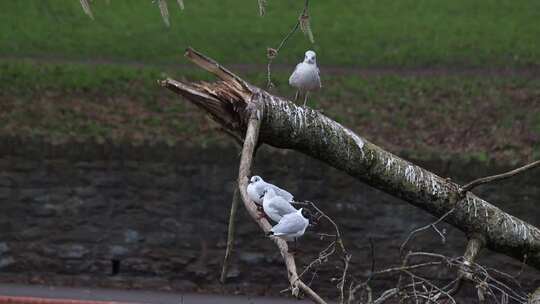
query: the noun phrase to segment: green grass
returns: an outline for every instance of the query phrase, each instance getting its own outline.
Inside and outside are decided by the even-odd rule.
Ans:
[[[408,151],[417,157],[439,153],[468,155],[513,160],[527,159],[537,155],[540,148],[540,79],[530,79],[518,76],[510,77],[458,76],[416,77],[382,76],[364,78],[356,76],[326,76],[323,90],[310,98],[309,105],[314,108],[324,110],[325,114],[359,133],[375,143],[395,152]],[[0,74],[0,134],[46,137],[55,140],[68,140],[74,137],[136,141],[163,140],[172,144],[180,141],[201,144],[223,140],[224,136],[205,118],[203,113],[174,94],[157,86],[155,80],[164,75],[155,68],[133,68],[118,66],[99,66],[50,64],[3,63],[0,69],[9,72]],[[275,82],[278,86],[274,93],[284,96],[291,96],[295,93],[286,85],[287,73],[275,73]],[[172,72],[172,77],[211,80],[208,74],[190,70]],[[253,83],[261,85],[265,83],[265,76],[259,73],[242,75]]]
[[[292,67],[308,48],[316,49],[321,67],[337,66],[407,68],[442,68],[443,74],[427,77],[389,73],[379,76],[359,77],[354,74],[323,75],[323,90],[310,99],[309,106],[323,110],[329,116],[391,151],[409,151],[411,155],[446,154],[465,154],[480,158],[528,159],[540,156],[540,79],[523,74],[491,76],[481,73],[476,76],[444,74],[445,69],[509,67],[516,68],[537,68],[540,63],[540,2],[532,0],[435,1],[431,0],[344,0],[340,1],[311,1],[311,20],[316,42],[313,46],[299,31],[288,43],[274,63]],[[187,62],[182,55],[186,46],[192,46],[226,65],[233,63],[261,65],[266,63],[266,47],[275,47],[294,24],[303,2],[298,0],[268,1],[267,15],[259,18],[256,0],[186,0],[186,11],[179,11],[174,0],[168,1],[172,27],[165,28],[156,4],[146,1],[92,1],[94,21],[87,17],[76,0],[18,0],[0,2],[0,135],[40,136],[54,140],[65,140],[75,137],[108,138],[134,141],[161,140],[171,143],[188,141],[200,144],[222,140],[222,136],[199,110],[158,86],[156,80],[166,75],[181,79],[209,80],[211,76],[199,70],[176,65]],[[292,97],[293,91],[287,84],[287,68],[274,73],[275,94]],[[242,76],[263,88],[266,82],[264,69],[249,69]]]
[[[206,0],[186,1],[186,10],[180,11],[174,1],[169,1],[172,28],[166,28],[161,19],[157,5],[147,1],[111,1],[109,6],[103,1],[93,1],[92,7],[96,20],[92,21],[83,12],[78,1],[46,0],[0,1],[0,56],[29,56],[78,59],[104,59],[153,63],[180,63],[184,47],[192,46],[225,63],[264,63],[266,47],[275,47],[293,25],[304,1],[269,1],[266,17],[258,17],[257,0]],[[363,67],[388,66],[424,67],[429,66],[524,66],[540,64],[540,2],[535,0],[455,0],[451,1],[415,0],[341,0],[335,1],[312,1],[311,20],[316,42],[313,46],[300,33],[292,38],[276,62],[292,63],[303,57],[303,52],[309,48],[316,49],[321,65],[351,65]]]

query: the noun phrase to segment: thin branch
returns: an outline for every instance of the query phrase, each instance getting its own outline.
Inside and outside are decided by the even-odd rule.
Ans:
[[[185,6],[184,5],[184,1],[182,0],[177,0],[177,2],[181,10],[184,10]]]
[[[345,255],[347,255],[347,251],[344,245],[343,241],[338,225],[327,215],[312,202],[311,201],[307,201],[305,202],[310,204],[309,205],[317,211],[321,216],[325,218],[333,225],[336,232],[336,243],[340,245],[340,248]]]
[[[259,11],[259,15],[262,16],[264,16],[266,11],[265,9],[267,4],[266,1],[267,0],[258,0]]]
[[[434,226],[441,222],[449,215],[454,212],[455,208],[453,208],[450,210],[437,220],[434,222],[422,227],[416,229],[411,232],[407,237],[400,247],[400,254],[403,252],[404,248],[411,238],[417,233],[427,229],[432,228],[440,235],[443,243],[444,243],[446,239],[445,238],[443,234]]]
[[[379,271],[373,272],[373,275],[378,275],[407,270],[413,270],[415,269],[427,267],[440,265],[443,263],[441,262],[428,262],[424,263],[407,266],[402,266],[384,269]]]
[[[168,6],[166,0],[158,0],[158,4],[163,21],[167,27],[170,27],[169,14],[168,10]]]
[[[266,234],[271,228],[270,223],[264,218],[260,218],[257,213],[257,208],[254,202],[252,202],[247,194],[248,177],[251,175],[251,168],[253,161],[254,152],[257,146],[261,122],[260,120],[262,108],[262,102],[259,95],[253,97],[252,102],[248,105],[249,119],[240,162],[238,182],[240,194],[245,207],[252,218]],[[287,243],[281,238],[271,238],[278,247],[285,262],[293,296],[298,297],[301,290],[311,298],[316,304],[326,304],[326,302],[314,291],[300,280],[297,273],[294,257],[289,251]]]
[[[94,19],[94,17],[91,10],[88,0],[80,0],[80,3],[85,14],[87,14],[93,21]]]
[[[297,31],[301,24],[302,17],[307,14],[309,6],[309,0],[305,0],[303,10],[295,24],[289,32],[281,41],[278,47],[274,49],[275,48],[268,48],[267,51],[268,62],[267,65],[267,89],[274,87],[271,78],[271,66],[273,61],[278,55],[280,51],[285,45],[292,36]]]
[[[303,13],[302,14],[299,18],[300,29],[302,30],[302,31],[308,38],[313,45],[314,41],[313,33],[311,29],[310,20],[308,10],[308,4],[309,0],[305,0],[305,4]]]
[[[222,270],[220,279],[221,283],[225,283],[227,276],[229,261],[234,245],[234,241],[236,226],[236,216],[238,205],[240,200],[239,196],[239,192],[237,183],[235,183],[230,213],[229,219],[228,230],[227,243],[226,250],[222,267]]]
[[[513,170],[501,174],[480,178],[473,181],[469,183],[462,187],[459,192],[464,193],[471,190],[476,187],[483,184],[501,180],[506,179],[527,171],[536,167],[540,166],[540,160],[539,160]]]
[[[469,239],[465,252],[463,266],[459,270],[459,276],[471,280],[473,275],[470,268],[475,261],[477,256],[484,246],[485,242],[481,236],[474,236]]]
[[[449,294],[448,293],[429,281],[429,280],[423,278],[407,270],[404,270],[404,272],[410,276],[422,281],[429,286],[437,290],[448,298],[451,302],[455,304],[456,302],[454,298]]]
[[[351,258],[351,255],[346,254],[344,258],[344,268],[342,276],[338,285],[338,287],[340,291],[340,303],[343,304],[345,299],[344,288],[345,282],[346,284],[346,279],[347,271],[349,267],[349,263]]]

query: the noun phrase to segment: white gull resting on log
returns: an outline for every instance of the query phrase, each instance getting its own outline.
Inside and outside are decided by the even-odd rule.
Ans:
[[[272,188],[277,196],[280,196],[288,202],[293,202],[293,195],[290,193],[272,184],[266,182],[259,176],[252,176],[249,183],[247,187],[247,193],[250,199],[257,204],[262,205],[263,201],[263,197],[266,190]]]
[[[295,103],[301,95],[304,95],[304,107],[306,104],[309,91],[313,91],[321,89],[321,83],[319,73],[319,69],[316,63],[316,54],[313,50],[308,50],[305,54],[304,61],[298,64],[289,79],[289,84],[294,87],[298,89],[295,98]]]
[[[268,235],[272,235],[283,239],[287,241],[296,241],[297,238],[301,237],[304,233],[309,224],[309,220],[305,218],[302,214],[302,207],[294,212],[284,215],[281,219],[276,225],[272,227]]]
[[[269,218],[275,222],[279,222],[285,214],[293,213],[297,211],[289,202],[280,196],[277,196],[273,188],[268,188],[265,192],[263,199],[263,209],[265,213]]]

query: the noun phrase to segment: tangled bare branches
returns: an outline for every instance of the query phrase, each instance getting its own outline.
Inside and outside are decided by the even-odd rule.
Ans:
[[[521,291],[521,286],[512,276],[494,269],[487,268],[477,263],[469,263],[462,257],[453,258],[438,254],[423,252],[410,252],[403,258],[402,265],[381,270],[372,273],[369,280],[350,286],[349,291],[348,303],[357,303],[380,304],[396,298],[402,303],[457,303],[455,297],[459,289],[461,278],[457,277],[448,283],[448,279],[437,282],[433,277],[433,273],[437,273],[447,269],[456,271],[464,267],[468,268],[471,275],[469,280],[477,290],[478,298],[482,304],[487,297],[495,303],[527,303],[527,295]],[[394,274],[397,278],[396,287],[382,292],[378,298],[373,299],[373,293],[369,282],[379,276]]]
[[[479,303],[490,302],[503,304],[512,303],[524,304],[529,302],[527,294],[523,291],[519,281],[513,276],[495,269],[483,266],[475,261],[479,251],[484,247],[481,238],[474,237],[469,240],[464,256],[451,257],[436,253],[410,251],[403,257],[399,266],[394,266],[375,271],[373,260],[371,273],[366,281],[359,281],[351,275],[349,269],[351,256],[346,250],[339,227],[334,220],[324,213],[312,202],[307,201],[300,204],[315,211],[312,220],[316,223],[323,219],[331,223],[335,230],[334,234],[319,233],[320,239],[331,238],[331,242],[320,251],[317,257],[308,264],[299,275],[299,279],[303,277],[310,271],[314,272],[309,286],[317,272],[317,267],[328,262],[338,251],[343,264],[341,277],[333,279],[339,292],[339,303],[381,304],[398,300],[402,303],[458,303],[456,297],[460,291],[462,286],[467,282],[476,289]],[[410,232],[400,247],[400,254],[416,234],[432,228],[441,236],[443,244],[445,240],[444,234],[436,227],[454,210],[452,210],[432,223],[416,229]],[[374,299],[374,292],[371,286],[375,279],[393,277],[397,286],[382,292]],[[455,273],[455,277],[440,278],[436,273]]]
[[[521,287],[520,283],[512,276],[496,269],[485,267],[475,261],[477,255],[483,246],[482,240],[474,237],[469,240],[464,256],[450,257],[441,254],[426,252],[408,252],[403,258],[400,265],[372,272],[366,281],[350,285],[349,291],[348,304],[356,303],[379,304],[399,298],[400,303],[457,303],[456,296],[461,289],[464,279],[477,289],[478,302],[483,303],[489,298],[493,303],[528,303],[528,297]],[[391,275],[396,279],[396,286],[381,293],[378,298],[373,299],[373,292],[370,285],[374,278]],[[436,224],[442,221],[449,214],[446,214],[435,222],[412,231],[400,247],[400,253],[414,234],[424,231],[431,227],[437,231]],[[455,278],[438,278],[432,274],[448,272],[455,273]]]
[[[334,220],[325,213],[312,202],[311,201],[307,201],[300,203],[296,203],[306,206],[310,209],[312,214],[310,222],[314,225],[318,225],[323,218],[332,225],[334,229],[334,234],[320,233],[318,234],[321,241],[328,237],[332,239],[332,241],[320,251],[316,258],[309,263],[308,264],[299,275],[301,279],[310,269],[313,273],[310,283],[312,282],[317,272],[316,268],[321,265],[329,262],[330,258],[339,250],[340,258],[343,263],[343,269],[339,278],[333,278],[332,281],[337,282],[336,287],[339,292],[339,303],[344,303],[345,295],[344,288],[346,284],[351,256],[346,249],[342,235],[338,226]]]

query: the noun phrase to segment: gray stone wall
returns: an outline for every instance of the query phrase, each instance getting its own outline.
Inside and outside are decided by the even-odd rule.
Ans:
[[[272,245],[240,208],[237,248],[233,258],[228,285],[219,284],[218,279],[225,246],[227,221],[233,185],[237,172],[238,152],[232,147],[193,148],[151,143],[139,147],[126,144],[67,143],[54,145],[34,140],[3,138],[0,142],[0,281],[9,282],[153,289],[278,295],[286,287],[286,275],[281,258]],[[342,229],[353,257],[352,267],[359,278],[367,276],[370,265],[368,238],[375,239],[378,268],[398,262],[398,247],[411,229],[433,221],[431,217],[400,201],[372,189],[318,162],[295,153],[263,150],[258,154],[255,172],[286,187],[300,199],[312,200],[336,219]],[[442,245],[437,236],[428,233],[415,240],[420,248],[455,255],[462,254],[464,239],[460,232],[448,227],[448,242]],[[298,258],[300,268],[316,256],[326,243],[317,237],[316,232],[331,229],[323,224],[308,233],[301,241],[303,252]],[[328,281],[336,272],[337,262],[317,269],[318,280],[313,284],[326,295],[336,295],[336,288]],[[507,263],[509,270],[520,271],[520,264],[500,256],[490,256],[489,260],[496,264]],[[375,287],[391,284],[387,279],[375,282]],[[453,273],[449,270],[438,275],[449,276]],[[523,217],[531,213],[523,210]],[[431,166],[445,168],[439,164]]]

